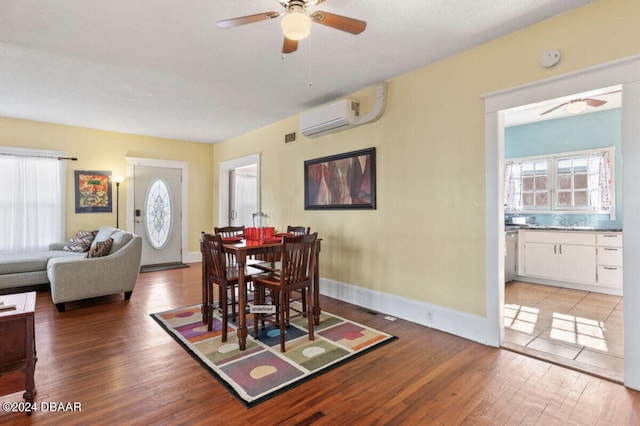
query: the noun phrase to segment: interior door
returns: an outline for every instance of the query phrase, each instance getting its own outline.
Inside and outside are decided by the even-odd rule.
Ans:
[[[182,169],[135,165],[133,170],[134,184],[134,232],[143,237],[141,265],[150,265],[170,263],[177,263],[182,261],[181,245],[181,185]]]
[[[253,226],[252,219],[252,214],[258,211],[257,198],[257,167],[255,164],[249,166],[236,168],[229,171],[229,182],[230,186],[229,197],[229,222],[231,226]]]

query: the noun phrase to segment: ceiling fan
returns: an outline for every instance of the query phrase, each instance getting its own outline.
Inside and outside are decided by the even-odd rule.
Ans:
[[[563,106],[567,107],[566,108],[567,112],[575,114],[582,112],[586,109],[587,106],[598,107],[604,105],[608,101],[599,99],[591,98],[578,98],[563,103],[556,106],[546,111],[541,113],[540,115],[544,115],[553,111]],[[612,91],[600,94],[597,96],[602,96],[615,93],[621,92],[621,90]]]
[[[347,32],[356,35],[364,31],[367,22],[322,11],[309,12],[306,7],[315,6],[326,0],[278,0],[281,5],[286,10],[280,13],[272,11],[246,16],[217,21],[217,27],[226,29],[261,21],[273,19],[282,16],[281,25],[284,37],[282,52],[286,54],[296,52],[298,45],[298,41],[304,39],[309,36],[311,23],[313,22]]]

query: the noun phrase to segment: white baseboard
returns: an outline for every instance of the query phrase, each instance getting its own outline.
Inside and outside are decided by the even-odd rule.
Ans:
[[[202,260],[202,255],[200,251],[195,251],[197,252],[188,252],[186,256],[183,257],[183,263],[192,263],[201,262]]]
[[[514,280],[517,281],[533,283],[538,284],[571,289],[612,295],[617,296],[623,296],[623,289],[619,288],[579,283],[564,282],[531,277],[518,275]]]
[[[488,344],[487,331],[487,322],[486,318],[398,296],[352,285],[320,277],[320,290],[321,294],[387,315],[402,319],[465,338],[483,344]],[[201,252],[189,252],[183,261],[187,263],[201,262]]]
[[[320,278],[320,293],[324,295],[381,313],[406,320],[484,344],[488,344],[487,333],[487,322],[486,318],[445,308],[440,306],[417,301],[399,296],[360,287],[328,279]]]

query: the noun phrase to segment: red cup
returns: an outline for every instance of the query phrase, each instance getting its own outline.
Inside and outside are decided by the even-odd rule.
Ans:
[[[275,227],[265,227],[264,230],[264,237],[265,239],[272,238],[274,237],[275,231]]]
[[[245,233],[247,241],[248,240],[254,241],[258,239],[258,229],[253,227],[248,227],[250,228],[245,228]]]

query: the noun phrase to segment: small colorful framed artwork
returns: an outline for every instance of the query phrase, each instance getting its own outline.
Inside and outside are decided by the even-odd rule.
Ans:
[[[75,170],[75,209],[76,213],[112,212],[112,196],[111,171],[81,171]]]

